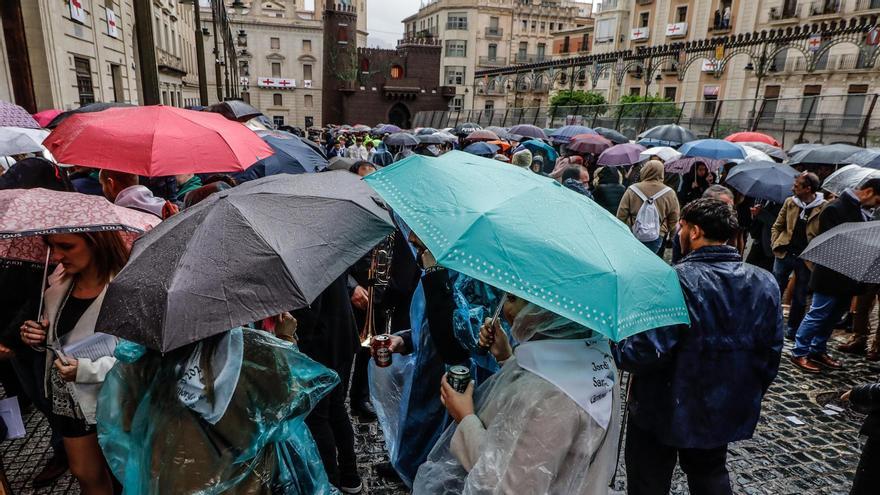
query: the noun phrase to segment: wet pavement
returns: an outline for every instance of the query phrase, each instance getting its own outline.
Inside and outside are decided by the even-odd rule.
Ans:
[[[880,364],[866,362],[863,358],[837,354],[845,362],[846,369],[817,376],[807,375],[794,368],[786,359],[791,345],[787,343],[779,376],[770,389],[764,401],[761,419],[754,438],[731,445],[728,463],[735,494],[848,494],[860,449],[858,430],[863,416],[848,410],[835,399],[841,392],[855,385],[877,380]],[[49,433],[46,423],[39,413],[30,412],[24,415],[28,436],[24,439],[3,442],[0,446],[4,467],[15,494],[74,494],[80,491],[68,474],[52,487],[33,491],[28,481],[41,470],[47,459]],[[387,460],[381,433],[376,423],[365,423],[355,419],[356,446],[366,493],[385,495],[407,493],[405,486],[380,479],[375,472],[375,466]],[[671,494],[688,494],[686,479],[677,471]],[[625,492],[625,473],[621,467],[615,489]],[[836,334],[834,340],[842,341],[846,334]]]

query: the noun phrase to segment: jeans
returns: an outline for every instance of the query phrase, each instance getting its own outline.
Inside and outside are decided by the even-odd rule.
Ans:
[[[669,493],[674,469],[678,461],[683,471],[686,475],[691,495],[732,495],[726,463],[727,445],[709,449],[683,449],[661,444],[651,432],[641,429],[630,419],[627,423],[625,453],[625,458],[628,495],[665,495]]]
[[[783,258],[776,258],[773,267],[773,274],[779,286],[780,294],[784,293],[791,273],[794,272],[796,279],[793,287],[791,304],[788,321],[788,333],[793,335],[799,327],[804,317],[806,310],[807,297],[809,289],[809,283],[811,272],[803,260],[792,254],[788,254]]]
[[[851,302],[851,297],[843,296],[832,296],[816,292],[813,296],[811,307],[803,319],[797,331],[794,348],[791,353],[792,357],[801,357],[811,355],[819,356],[827,353],[827,342],[834,329],[834,325],[848,312]]]
[[[663,244],[663,237],[659,237],[652,241],[640,241],[647,247],[655,254],[659,253],[660,249]]]

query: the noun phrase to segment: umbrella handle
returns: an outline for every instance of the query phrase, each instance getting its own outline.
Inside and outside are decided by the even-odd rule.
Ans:
[[[48,247],[47,250],[45,262],[43,269],[43,274],[41,282],[41,286],[39,304],[36,319],[37,322],[41,322],[42,314],[44,303],[44,295],[46,288],[48,272],[49,265],[51,253],[51,247]]]
[[[490,322],[490,327],[494,328],[497,321],[503,308],[503,305],[507,298],[507,293],[505,292],[500,299],[496,307],[492,318]],[[476,351],[478,355],[488,355],[490,347],[485,347],[479,344],[479,339],[477,342],[477,349]]]
[[[616,480],[616,476],[619,470],[620,456],[623,449],[623,443],[627,422],[628,409],[627,405],[632,386],[633,376],[632,374],[625,372],[621,373],[627,373],[628,377],[626,391],[623,402],[623,412],[622,419],[618,441],[618,446],[614,471],[612,475],[609,487],[613,488]]]

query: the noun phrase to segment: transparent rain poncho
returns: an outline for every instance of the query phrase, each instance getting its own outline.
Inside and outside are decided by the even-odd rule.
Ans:
[[[448,427],[418,471],[413,488],[415,495],[514,493],[521,494],[606,494],[616,461],[620,408],[616,371],[607,340],[586,328],[529,303],[516,317],[511,332],[516,340],[523,342],[498,373],[481,385],[475,392],[475,413]]]
[[[116,352],[118,362],[108,375],[99,396],[97,417],[99,442],[114,474],[121,482],[126,494],[322,494],[332,492],[314,441],[303,421],[318,401],[340,382],[337,375],[299,352],[295,346],[260,331],[238,328],[163,356],[131,342],[121,341]]]

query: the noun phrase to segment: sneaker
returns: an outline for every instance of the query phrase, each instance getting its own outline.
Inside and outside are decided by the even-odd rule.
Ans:
[[[358,474],[354,474],[350,475],[341,475],[339,490],[343,493],[350,494],[360,494],[363,490],[363,484]]]

